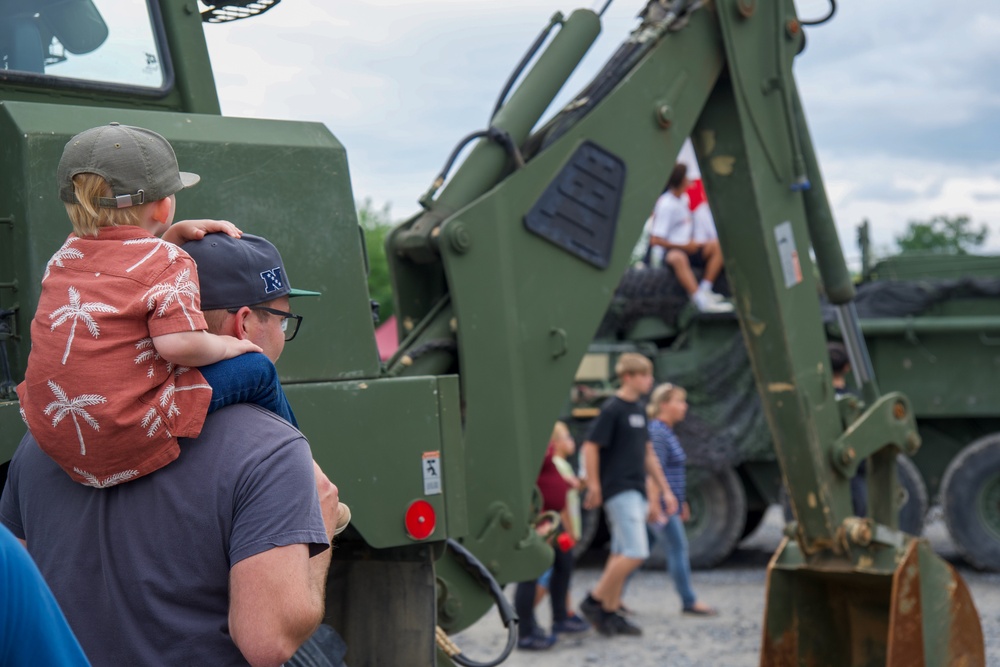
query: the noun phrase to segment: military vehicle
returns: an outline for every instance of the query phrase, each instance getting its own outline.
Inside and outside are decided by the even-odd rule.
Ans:
[[[1000,454],[988,454],[1000,426],[1000,402],[989,379],[1000,360],[996,347],[1000,307],[1000,257],[927,253],[893,256],[863,265],[856,302],[876,373],[884,387],[905,392],[912,400],[923,445],[913,457],[899,455],[900,528],[919,536],[930,504],[941,503],[946,509],[945,520],[967,562],[983,569],[1000,569],[1000,513],[988,498],[993,480],[1000,478]],[[658,379],[687,387],[691,409],[678,431],[689,454],[691,519],[687,525],[692,567],[709,568],[721,563],[759,524],[768,506],[783,501],[781,474],[736,317],[730,314],[696,314],[669,269],[638,267],[627,270],[578,374],[570,411],[579,438],[603,398],[614,389],[612,366],[618,353],[635,350],[653,358]],[[607,534],[596,511],[585,516],[584,535],[577,547],[579,553],[603,542]],[[841,337],[834,310],[826,307],[824,317],[830,341]],[[866,225],[858,229],[863,258],[869,256]],[[961,458],[967,446],[979,453]],[[944,487],[943,479],[959,480]]]
[[[279,371],[316,459],[336,482],[355,517],[339,543],[329,579],[328,620],[349,643],[349,665],[479,664],[448,639],[498,605],[509,637],[498,664],[515,645],[516,620],[499,586],[536,577],[551,561],[551,550],[535,530],[539,504],[533,487],[551,426],[639,235],[639,227],[685,137],[693,136],[717,219],[739,317],[797,521],[770,564],[762,665],[983,664],[982,629],[964,581],[920,541],[897,530],[894,462],[898,451],[914,452],[920,443],[909,402],[902,394],[879,392],[857,327],[845,331],[867,407],[861,415],[842,408],[832,394],[810,245],[830,297],[851,324],[853,296],[790,66],[804,46],[804,27],[791,2],[652,0],[597,77],[546,124],[536,124],[600,31],[600,13],[585,9],[555,16],[509,80],[485,126],[459,143],[477,143],[458,168],[456,151],[421,202],[425,210],[396,228],[387,243],[403,341],[398,354],[383,366],[378,359],[361,242],[344,148],[322,124],[221,117],[203,32],[204,24],[252,15],[275,6],[270,2],[220,2],[203,10],[188,0],[69,0],[30,3],[6,0],[0,14],[0,293],[4,394],[0,407],[0,461],[10,460],[23,431],[12,387],[23,378],[30,342],[27,335],[46,263],[68,233],[52,176],[64,143],[79,131],[112,121],[148,127],[166,136],[202,183],[179,199],[177,217],[224,217],[270,239],[283,251],[293,281],[324,293],[300,310],[309,323],[283,354]],[[851,517],[848,481],[864,458],[871,462],[871,518]]]

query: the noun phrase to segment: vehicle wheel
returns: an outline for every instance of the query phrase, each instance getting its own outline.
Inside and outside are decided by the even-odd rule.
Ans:
[[[690,519],[685,525],[689,546],[691,568],[700,569],[712,568],[728,557],[741,538],[746,522],[746,499],[744,489],[737,473],[730,468],[714,471],[690,465],[687,470],[687,498],[691,514]]]
[[[897,474],[903,497],[899,513],[899,529],[912,535],[918,536],[922,534],[925,516],[929,508],[928,493],[924,482],[918,468],[909,457],[899,453],[897,457]]]
[[[605,548],[609,538],[608,530],[604,521],[602,508],[587,510],[581,507],[581,536],[573,548],[574,559],[578,560],[590,551]]]
[[[746,522],[739,540],[741,540],[747,537],[755,531],[759,526],[765,514],[765,510],[748,510],[746,514]]]
[[[949,465],[943,478],[941,497],[946,524],[952,537],[968,562],[976,568],[1000,570],[1000,432],[976,440],[963,450]]]

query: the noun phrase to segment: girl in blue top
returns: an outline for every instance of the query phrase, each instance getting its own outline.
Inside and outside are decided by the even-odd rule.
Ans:
[[[690,511],[685,498],[686,486],[686,454],[672,428],[686,417],[688,406],[685,389],[667,383],[658,386],[652,393],[647,409],[649,417],[648,428],[651,442],[670,487],[677,499],[678,511],[670,515],[664,505],[663,512],[667,519],[665,523],[650,525],[654,533],[663,546],[666,555],[668,567],[676,589],[682,600],[683,613],[704,616],[714,616],[718,613],[716,609],[698,600],[692,588],[687,540],[683,523],[688,520]]]

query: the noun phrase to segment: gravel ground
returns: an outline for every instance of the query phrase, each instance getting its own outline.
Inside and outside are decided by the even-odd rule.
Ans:
[[[774,507],[769,511],[757,532],[747,538],[736,552],[719,569],[693,572],[693,583],[699,598],[721,609],[720,617],[706,619],[682,616],[679,611],[680,604],[667,574],[662,571],[640,570],[628,585],[625,602],[635,613],[633,620],[643,627],[644,634],[641,638],[623,637],[605,638],[593,632],[574,638],[562,638],[550,651],[538,652],[514,651],[505,663],[505,667],[554,667],[587,665],[645,667],[758,667],[761,641],[766,563],[780,541],[783,522],[780,508]],[[956,567],[969,587],[979,612],[986,643],[987,666],[1000,667],[1000,574],[976,572],[963,563],[942,522],[933,510],[924,535],[937,552]],[[491,612],[472,627],[453,637],[469,659],[483,661],[494,658],[503,648],[506,638],[495,612]],[[584,564],[575,570],[572,588],[574,604],[578,602],[599,578],[601,563]],[[538,609],[538,621],[547,627],[551,620],[547,600]],[[514,587],[509,585],[507,593],[512,596]]]

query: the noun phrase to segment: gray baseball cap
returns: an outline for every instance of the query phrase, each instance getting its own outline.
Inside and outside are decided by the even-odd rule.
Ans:
[[[224,233],[212,233],[201,239],[184,243],[181,247],[197,262],[200,287],[202,310],[226,309],[257,305],[284,296],[320,296],[319,292],[294,289],[290,286],[281,257],[276,247],[264,238],[245,233],[238,240]]]
[[[199,175],[180,171],[173,148],[165,138],[153,131],[112,122],[108,125],[89,129],[73,137],[65,146],[57,171],[61,200],[68,203],[77,203],[72,178],[81,173],[93,173],[102,177],[110,184],[114,197],[100,198],[93,202],[98,206],[108,208],[123,208],[164,199],[184,188],[195,185],[200,179]]]

